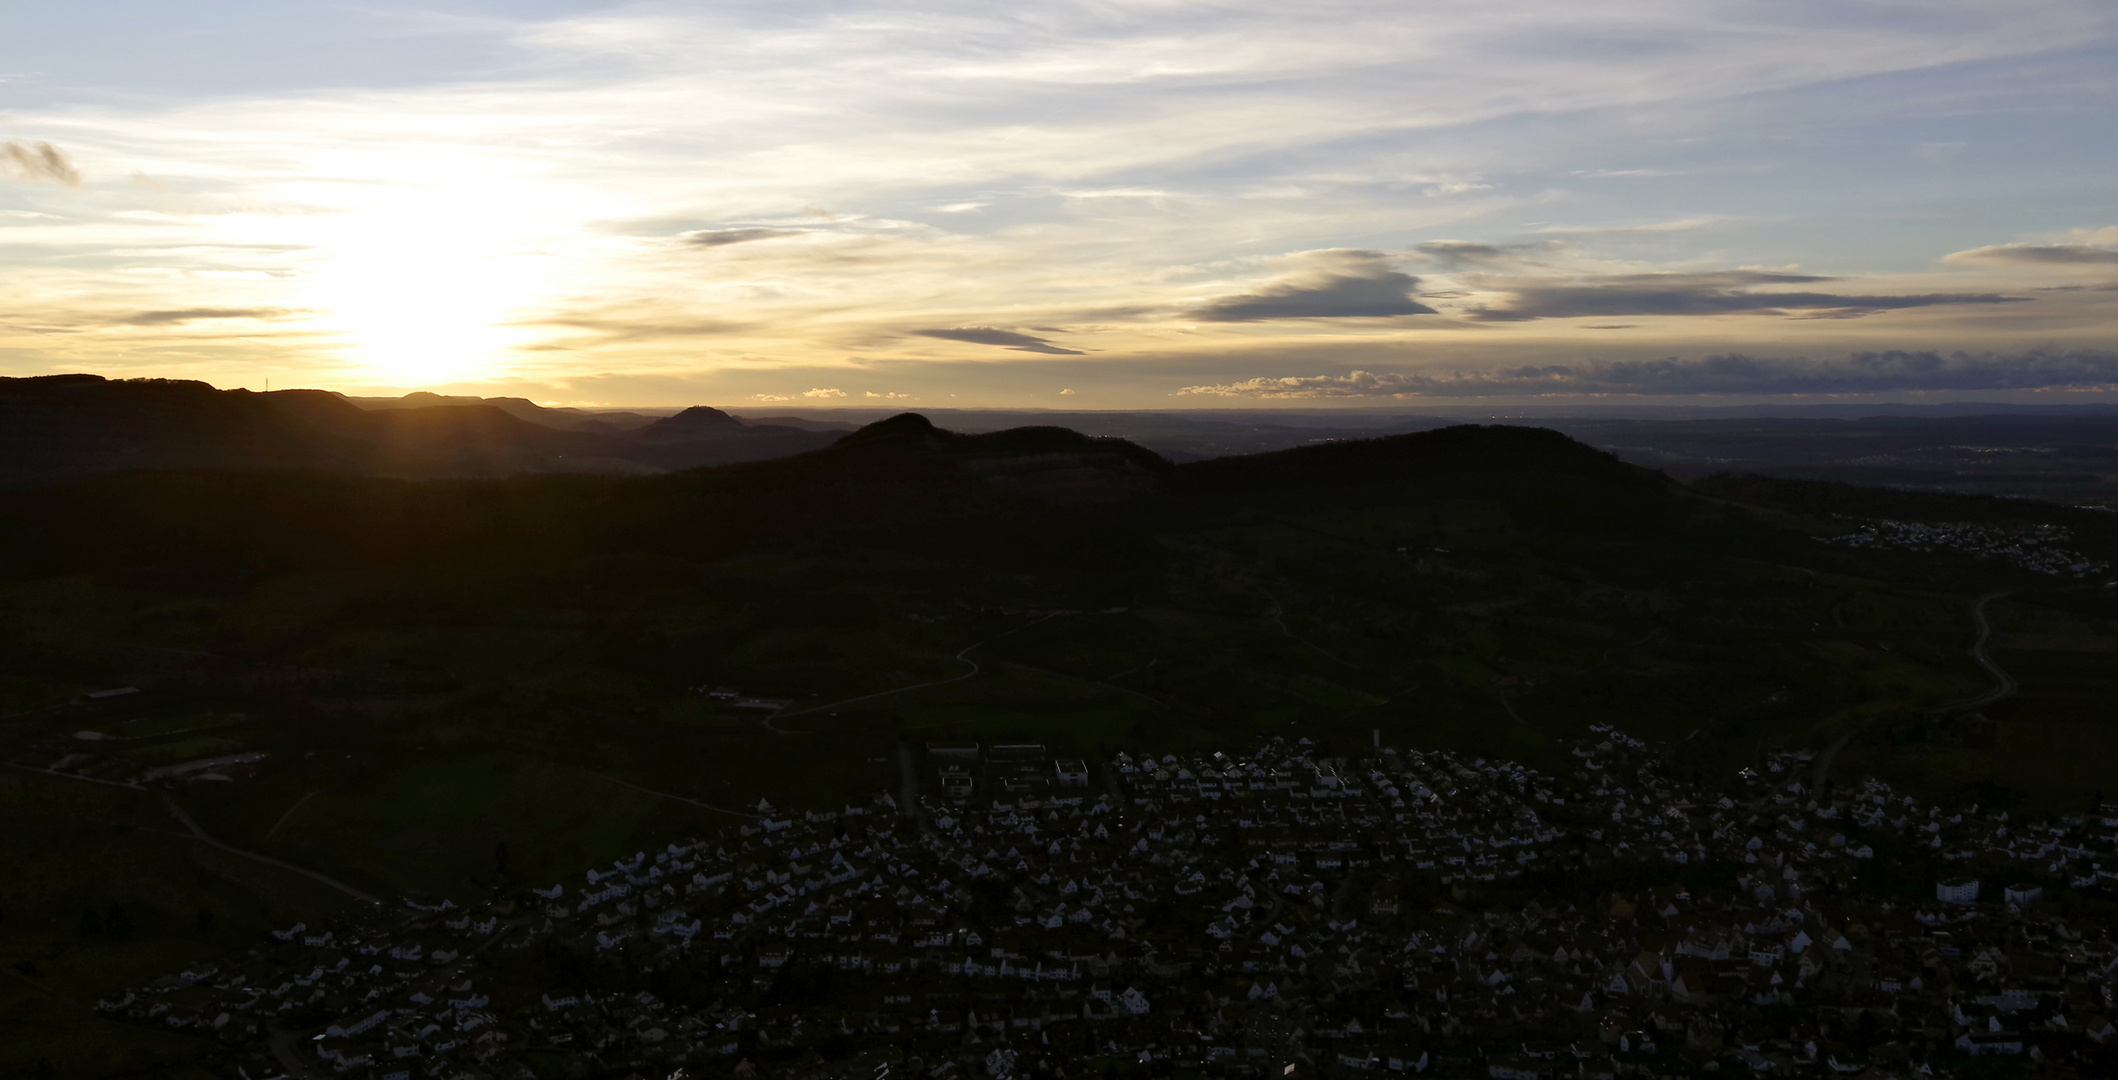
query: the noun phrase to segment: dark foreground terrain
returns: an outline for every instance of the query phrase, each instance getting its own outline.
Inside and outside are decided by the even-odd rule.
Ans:
[[[1591,1039],[1614,1064],[1646,1035],[1653,1069],[1752,1068],[1744,1052],[1826,1071],[1837,1044],[1875,1069],[1970,1068],[1946,1009],[2054,977],[2065,1002],[2006,1022],[2069,1018],[2048,1067],[2092,1070],[2101,989],[2059,944],[2048,969],[2015,941],[2087,941],[2109,922],[2092,842],[2111,771],[2118,515],[2048,503],[1723,475],[1681,484],[1544,429],[1469,426],[1177,465],[1134,444],[1049,428],[954,436],[908,414],[798,456],[653,476],[555,475],[420,481],[309,471],[129,470],[0,491],[0,616],[7,880],[0,888],[0,1067],[77,1076],[331,1067],[313,1040],[377,1056],[356,1075],[668,1075],[680,1034],[693,1072],[871,1070],[886,1044],[899,1071],[1195,1073],[1284,1066],[1357,1071],[1428,1055],[1430,1070],[1575,1069],[1591,1058],[1525,1057],[1528,1047]],[[1712,1009],[1665,1018],[1684,937],[1783,942],[1772,963],[1707,956]],[[1981,873],[1984,921],[1924,953],[1938,883]],[[1829,927],[1849,942],[1808,973],[1790,938]],[[1050,1020],[1112,1012],[1129,985],[1154,1004],[1117,1028]],[[585,872],[618,861],[626,891],[584,907]],[[2009,915],[1994,901],[2015,880],[2043,888],[2041,913]],[[1870,995],[1908,970],[1922,986],[1888,1011]],[[1078,974],[987,986],[1002,963]],[[1745,961],[1801,988],[1764,1002]],[[2055,829],[2026,863],[2014,843],[2029,819]],[[1219,800],[1199,789],[1207,761],[1223,771]]]

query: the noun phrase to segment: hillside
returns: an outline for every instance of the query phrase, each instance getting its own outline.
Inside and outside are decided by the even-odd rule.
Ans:
[[[495,399],[500,403],[413,395],[388,408],[364,408],[339,395],[310,389],[255,393],[178,380],[109,380],[92,374],[0,379],[0,485],[30,484],[128,469],[290,469],[405,478],[492,477],[551,472],[631,475],[788,455],[827,445],[837,435],[733,420],[706,434],[650,417],[628,430],[603,421],[561,425],[526,400]]]
[[[2112,541],[2080,512],[2017,500],[1963,500],[1730,477],[1690,488],[1544,429],[1476,425],[1177,465],[1133,444],[1049,427],[957,435],[907,413],[797,456],[642,476],[549,475],[422,480],[284,470],[134,469],[0,491],[0,751],[17,768],[0,790],[12,813],[50,826],[12,833],[3,852],[21,884],[0,903],[0,947],[38,960],[49,984],[97,988],[217,950],[340,901],[332,891],[174,838],[160,802],[88,783],[201,760],[237,763],[169,794],[214,837],[373,893],[475,898],[503,880],[544,880],[727,822],[726,808],[826,806],[893,785],[898,749],[930,740],[1041,743],[1060,756],[1238,746],[1271,734],[1344,749],[1381,742],[1571,769],[1573,740],[1606,723],[1654,744],[1667,767],[1712,791],[1775,754],[1828,750],[1824,781],[1874,774],[1936,798],[2046,810],[2079,805],[2107,782],[2108,656],[2118,649],[2118,607],[2103,577],[2056,574],[2001,548],[1953,548],[1932,537],[1988,537],[2110,561]],[[1977,613],[1994,626],[1990,654],[2020,673],[2021,693],[1966,711],[1994,687],[1972,646]],[[1934,523],[1917,546],[1842,541],[1890,515]],[[507,438],[515,419],[443,406],[401,412]],[[127,943],[79,937],[84,908],[142,929]],[[82,868],[83,843],[135,869],[119,877]],[[343,418],[329,398],[300,398],[312,431]],[[124,1042],[125,1061],[178,1060],[177,1050]],[[700,412],[670,438],[727,428]],[[290,438],[259,419],[252,438]]]

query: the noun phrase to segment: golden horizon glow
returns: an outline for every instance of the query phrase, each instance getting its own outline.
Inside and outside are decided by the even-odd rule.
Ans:
[[[19,84],[44,95],[1,121],[0,221],[0,371],[180,375],[227,384],[490,390],[558,400],[893,401],[1104,407],[1552,395],[2105,394],[2118,387],[2118,201],[2106,183],[2118,122],[2078,106],[2118,82],[2084,50],[2118,40],[2118,11],[2082,0],[2034,0],[2007,10],[1947,0],[1912,18],[1890,5],[1853,0],[1833,17],[1729,1],[1673,8],[1641,0],[1591,10],[1540,0],[1417,13],[1349,2],[1297,16],[1266,2],[1053,4],[1031,11],[812,4],[626,5],[569,0],[567,13],[455,20],[397,11],[372,40],[330,26],[383,16],[298,7],[329,40],[360,43],[369,59],[312,82],[291,71],[180,72],[156,95],[68,94],[59,74]],[[1935,85],[1976,104],[1983,85],[1947,74],[1982,63],[2007,110],[1932,112]],[[82,24],[86,59],[125,50]],[[208,75],[253,81],[239,90],[183,90]],[[1562,380],[1508,374],[1558,366]]]

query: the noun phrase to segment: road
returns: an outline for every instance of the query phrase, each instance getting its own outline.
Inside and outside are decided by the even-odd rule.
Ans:
[[[166,793],[162,793],[162,798],[173,816],[190,831],[194,837],[214,847],[231,854],[302,875],[354,898],[372,904],[383,903],[379,899],[320,873],[228,845],[206,833],[174,799]]]
[[[959,682],[975,677],[982,669],[978,662],[970,659],[968,654],[1001,638],[1033,627],[1059,615],[1055,612],[1040,617],[1026,624],[964,648],[954,655],[954,660],[970,665],[971,670],[959,676],[915,684],[841,700],[789,712],[777,713],[766,719],[764,726],[775,734],[786,735],[804,735],[815,733],[784,730],[774,725],[777,721],[796,716],[810,714],[847,705],[922,689]]]
[[[1976,634],[1969,654],[1994,678],[1995,686],[1986,692],[1935,710],[1934,716],[1948,716],[1974,711],[2008,698],[2019,690],[2019,682],[1991,658],[1990,651],[1992,629],[1987,610],[1991,602],[2009,595],[2009,590],[1982,595],[1973,604],[1972,613]],[[1829,777],[1838,754],[1876,719],[1872,717],[1835,740],[1816,760],[1812,776],[1812,788],[1820,788]]]
[[[689,804],[708,810],[754,820],[765,820],[759,814],[718,806],[695,799],[643,787],[606,774],[598,773],[590,773],[590,775],[645,793]]]
[[[11,767],[58,778],[154,793],[160,796],[173,816],[189,830],[190,836],[230,854],[304,876],[361,901],[380,904],[381,900],[320,873],[231,846],[206,833],[168,793],[133,784],[65,773],[19,765]]]
[[[1992,659],[1989,648],[1992,631],[1987,612],[1988,603],[2009,594],[2003,592],[1982,596],[1974,606],[1973,613],[1977,634],[1971,652],[1974,659],[1985,668],[1995,681],[1995,687],[1983,694],[1948,707],[1939,712],[1943,715],[1957,714],[1977,710],[2011,696],[2019,690],[2019,682]]]
[[[821,711],[855,703],[931,687],[946,685],[966,680],[976,676],[983,669],[977,662],[969,659],[967,654],[988,642],[979,642],[960,651],[952,659],[970,665],[971,671],[958,676],[906,686],[846,699],[791,712],[777,713],[765,719],[764,726],[775,734],[784,735],[806,735],[815,733],[784,730],[774,725],[777,720]]]

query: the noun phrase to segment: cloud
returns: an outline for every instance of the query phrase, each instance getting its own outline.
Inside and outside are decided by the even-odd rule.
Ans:
[[[1208,322],[1246,322],[1276,319],[1382,317],[1437,313],[1434,309],[1411,298],[1419,279],[1391,269],[1386,254],[1363,250],[1328,250],[1305,253],[1303,260],[1314,265],[1253,293],[1218,298],[1191,312],[1191,317]]]
[[[999,346],[1014,351],[1061,355],[1086,355],[1082,352],[1057,346],[1044,339],[1027,334],[990,327],[966,327],[950,329],[929,329],[912,331],[914,335],[952,341]]]
[[[1572,170],[1570,174],[1587,178],[1662,178],[1688,175],[1687,171],[1675,170],[1639,168],[1640,169],[1604,169]]]
[[[82,184],[81,174],[66,153],[47,142],[28,143],[11,140],[0,144],[0,159],[12,165],[16,172],[25,179],[51,182],[76,188]]]
[[[705,247],[715,247],[801,235],[807,230],[748,227],[691,231],[680,234],[680,238],[689,244]]]
[[[1620,395],[1630,396],[1851,394],[1944,391],[2088,390],[2118,388],[2118,351],[2040,351],[2012,354],[1889,350],[1855,353],[1840,359],[1782,358],[1727,354],[1700,357],[1498,368],[1378,372],[1254,378],[1233,383],[1184,387],[1178,394],[1255,399],[1324,399]]]
[[[1722,223],[1728,219],[1717,216],[1690,216],[1682,218],[1625,226],[1572,226],[1547,222],[1531,223],[1538,226],[1534,231],[1540,233],[1557,233],[1599,235],[1618,235],[1642,233],[1661,233],[1693,231]]]
[[[682,312],[670,312],[648,302],[604,306],[593,310],[561,312],[516,320],[516,325],[561,327],[594,333],[594,343],[603,345],[674,338],[711,337],[739,334],[750,328],[748,323],[708,317],[686,317]]]
[[[1944,255],[1944,261],[1958,263],[2016,265],[2105,265],[2118,264],[2118,250],[2082,244],[2008,244],[1981,247]]]
[[[1546,241],[1528,244],[1499,245],[1457,240],[1434,240],[1414,245],[1413,252],[1437,263],[1445,270],[1487,267],[1535,260],[1533,256],[1572,246],[1563,241]]]
[[[1068,388],[1059,390],[1059,394],[1063,396],[1072,396],[1076,395],[1076,391],[1072,389]]]
[[[880,392],[868,391],[863,393],[863,398],[891,400],[910,400],[914,395],[897,392]]]
[[[832,388],[812,388],[801,393],[802,397],[817,399],[842,398],[847,396],[846,392],[840,389]]]
[[[1812,317],[1856,317],[1880,311],[1943,305],[2019,303],[2029,298],[1984,294],[1857,295],[1822,292],[1756,292],[1752,286],[1814,283],[1833,279],[1814,275],[1752,271],[1725,271],[1698,273],[1650,273],[1569,280],[1519,280],[1499,283],[1509,296],[1497,305],[1471,308],[1465,314],[1473,320],[1492,322],[1527,321],[1532,319],[1655,315],[1702,316],[1733,314],[1785,314],[1791,311],[1809,311]]]
[[[753,399],[766,402],[783,402],[791,400],[791,396],[782,394],[759,393],[752,395]]]
[[[117,324],[133,326],[153,326],[180,325],[198,321],[240,319],[269,319],[285,317],[297,312],[282,308],[189,308],[182,309],[147,311],[114,320]]]

